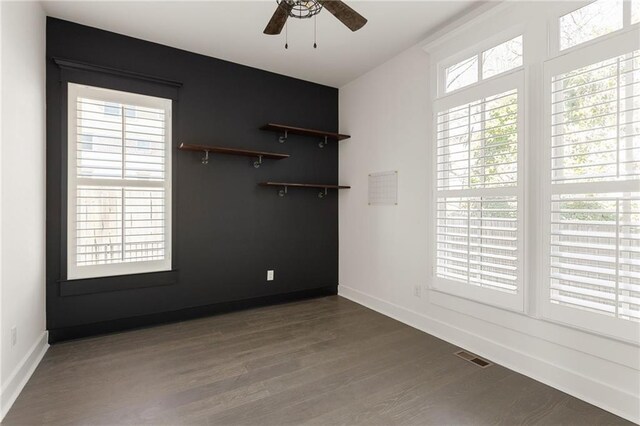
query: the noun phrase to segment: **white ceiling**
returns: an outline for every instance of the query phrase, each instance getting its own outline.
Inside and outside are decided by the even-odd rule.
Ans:
[[[340,87],[413,45],[444,24],[478,4],[475,0],[451,1],[347,1],[350,5],[370,21],[354,34],[324,9],[317,17],[317,33],[318,49],[313,49],[313,20],[289,19],[288,28],[289,50],[284,49],[285,40],[284,33],[279,36],[267,36],[262,33],[276,6],[276,1],[212,1],[202,2],[168,1],[43,1],[47,15],[206,55],[335,87]]]

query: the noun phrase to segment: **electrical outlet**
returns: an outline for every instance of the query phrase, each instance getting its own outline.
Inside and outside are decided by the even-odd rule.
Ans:
[[[420,298],[422,293],[422,289],[421,285],[415,285],[414,288],[414,296]]]
[[[267,273],[267,281],[273,281],[274,279],[274,270],[268,270]]]
[[[14,325],[11,329],[11,346],[15,346],[17,343],[17,327],[15,326]]]

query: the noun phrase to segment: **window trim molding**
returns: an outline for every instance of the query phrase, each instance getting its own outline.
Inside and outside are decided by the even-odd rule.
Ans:
[[[82,279],[63,280],[59,281],[61,297],[69,297],[107,292],[121,291],[163,286],[174,285],[178,283],[179,271],[175,269],[165,271],[158,271],[121,275],[104,276]]]
[[[104,66],[68,59],[56,57],[53,58],[53,62],[61,69],[85,71],[97,72],[101,74],[106,74],[134,79],[179,88],[183,86],[182,82],[161,77],[130,71]]]
[[[525,103],[528,113],[524,116],[527,141],[524,148],[526,168],[523,178],[535,184],[525,192],[525,227],[526,245],[524,312],[514,312],[524,318],[539,321],[542,327],[557,326],[616,345],[636,351],[640,345],[640,341],[636,338],[631,341],[584,327],[545,317],[542,312],[542,302],[546,296],[542,287],[545,271],[543,263],[544,255],[538,254],[544,249],[542,204],[545,199],[542,193],[544,174],[537,165],[544,163],[545,114],[544,85],[544,67],[546,62],[574,52],[571,48],[554,55],[552,49],[552,32],[558,28],[558,17],[590,3],[594,0],[582,0],[577,2],[550,4],[544,8],[531,4],[504,2],[477,9],[473,12],[456,20],[422,42],[419,47],[429,55],[429,105],[431,117],[428,144],[428,154],[432,156],[432,147],[436,145],[435,140],[437,117],[434,112],[436,101],[455,95],[459,92],[441,93],[442,83],[440,65],[452,59],[451,52],[465,52],[467,58],[470,54],[467,46],[477,45],[478,40],[491,40],[495,33],[493,23],[497,20],[522,29],[524,49]],[[441,307],[500,324],[514,311],[467,297],[439,291],[432,284],[435,268],[435,251],[436,225],[435,208],[429,206],[427,210],[427,225],[426,238],[429,272],[428,294],[430,302]],[[635,23],[627,28],[602,36],[579,45],[580,49],[632,32],[639,39],[640,23]],[[434,159],[426,183],[425,195],[429,201],[435,200],[435,184],[431,182],[435,168]],[[546,336],[556,343],[566,344],[555,336]],[[486,82],[484,81],[458,89],[462,91]],[[582,343],[579,338],[571,347]],[[599,349],[602,344],[593,344]],[[582,350],[592,350],[583,346]]]
[[[173,123],[173,101],[169,99],[99,87],[86,84],[67,82],[65,91],[67,101],[66,110],[67,114],[66,121],[63,125],[67,133],[62,142],[66,145],[66,183],[62,183],[66,194],[66,217],[62,216],[66,226],[65,245],[62,250],[66,255],[66,262],[63,266],[66,270],[66,281],[109,277],[121,275],[128,275],[170,271],[173,265],[172,246],[173,223],[172,219],[173,211],[172,195],[173,179],[172,169]],[[75,221],[72,216],[72,212],[76,212],[75,197],[71,195],[79,183],[76,174],[76,140],[77,112],[75,106],[75,101],[80,93],[95,93],[101,99],[114,102],[134,104],[140,106],[165,110],[165,177],[162,185],[150,185],[145,181],[134,181],[135,186],[145,186],[162,187],[165,192],[165,259],[161,260],[118,263],[77,267],[75,263],[75,249],[72,243],[75,239]],[[109,180],[102,180],[107,184]]]

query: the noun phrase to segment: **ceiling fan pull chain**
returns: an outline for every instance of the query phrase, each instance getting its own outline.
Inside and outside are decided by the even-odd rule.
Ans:
[[[285,26],[285,49],[288,49],[288,23],[286,23]]]
[[[313,46],[315,50],[317,47],[317,15],[318,14],[314,15],[314,42]]]

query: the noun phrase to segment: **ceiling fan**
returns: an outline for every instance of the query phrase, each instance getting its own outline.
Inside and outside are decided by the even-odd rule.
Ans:
[[[278,4],[277,8],[264,30],[264,34],[273,35],[280,34],[286,23],[289,17],[300,19],[310,18],[318,14],[324,8],[327,10],[346,26],[353,31],[357,31],[367,23],[366,19],[342,1],[338,0],[277,0]]]

